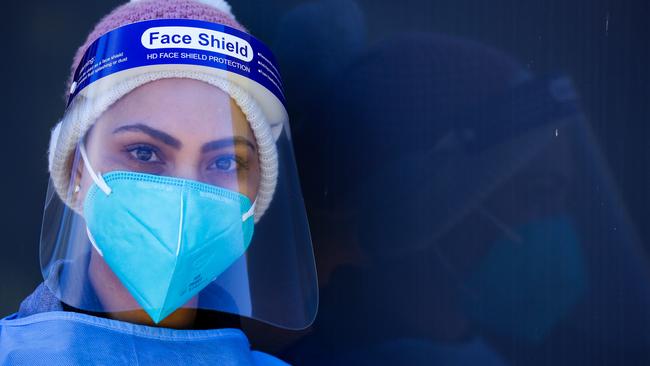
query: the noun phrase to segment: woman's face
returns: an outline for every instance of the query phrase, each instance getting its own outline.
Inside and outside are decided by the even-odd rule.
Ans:
[[[117,170],[130,171],[189,179],[229,189],[246,195],[251,201],[255,200],[260,179],[260,174],[256,140],[244,114],[227,94],[213,86],[199,81],[187,79],[163,79],[146,84],[136,89],[110,107],[98,120],[86,139],[86,147],[90,161],[96,172],[106,173]],[[83,193],[93,184],[88,175],[81,171],[81,186]]]
[[[255,201],[260,180],[260,172],[256,141],[245,115],[228,94],[213,86],[199,81],[187,79],[164,79],[149,83],[137,88],[110,107],[98,120],[86,138],[86,148],[90,162],[97,174],[105,174],[112,171],[129,171],[188,179],[222,187],[242,194]],[[93,250],[89,269],[90,279],[100,300],[106,309],[138,308],[135,301],[99,255]],[[159,325],[171,327],[184,327],[193,318],[194,310],[180,308]],[[153,324],[143,310],[129,312],[111,313],[114,318],[138,323]],[[76,170],[80,188],[79,197],[84,197],[93,182],[81,163]]]

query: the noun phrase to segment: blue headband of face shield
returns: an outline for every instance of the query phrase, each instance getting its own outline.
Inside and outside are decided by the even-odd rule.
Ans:
[[[273,53],[260,41],[249,34],[224,25],[191,19],[153,19],[129,24],[115,29],[99,38],[89,46],[75,71],[68,99],[68,105],[85,89],[99,80],[127,70],[143,67],[167,65],[185,65],[203,67],[213,70],[227,71],[230,76],[240,76],[255,83],[246,85],[256,90],[258,84],[261,89],[252,91],[266,99],[276,99],[283,107],[272,106],[284,109],[285,99],[282,81]]]
[[[86,195],[83,205],[83,214],[89,239],[95,249],[130,293],[157,324],[194,297],[245,253],[253,236],[255,206],[246,196],[234,191],[191,180],[132,172],[117,171],[102,175],[93,170],[82,141],[78,147],[85,167],[93,182]]]

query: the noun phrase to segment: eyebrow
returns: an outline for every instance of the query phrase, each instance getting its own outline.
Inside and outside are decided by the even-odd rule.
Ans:
[[[141,132],[146,134],[155,139],[160,141],[165,144],[177,149],[181,148],[182,144],[179,140],[164,132],[150,127],[144,124],[138,123],[137,124],[127,125],[116,128],[113,132],[113,134],[124,132]]]
[[[180,149],[183,145],[179,140],[164,132],[153,128],[141,123],[126,125],[115,129],[113,132],[115,134],[125,132],[142,132],[159,141],[176,149]],[[254,152],[256,152],[255,144],[248,139],[242,136],[234,136],[231,138],[226,138],[209,142],[202,145],[201,152],[204,153],[238,145],[244,145],[250,148]]]
[[[238,145],[244,145],[250,148],[254,152],[256,152],[256,148],[254,144],[248,139],[242,136],[233,136],[232,138],[228,138],[212,141],[204,144],[201,149],[201,153],[206,153],[215,150],[217,150]]]

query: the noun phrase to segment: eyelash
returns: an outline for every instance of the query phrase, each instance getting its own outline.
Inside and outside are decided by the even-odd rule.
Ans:
[[[216,169],[218,168],[210,168],[212,167],[220,161],[224,159],[229,159],[235,163],[236,165],[235,171],[239,171],[244,169],[248,169],[248,162],[244,159],[232,154],[228,155],[226,155],[220,156],[213,160],[211,164],[208,167],[209,170]],[[231,172],[229,169],[226,173]]]
[[[141,164],[164,164],[161,152],[156,147],[145,144],[138,144],[125,147],[125,151],[129,154],[129,158]],[[234,171],[246,170],[249,168],[249,164],[247,160],[230,153],[229,155],[225,155],[219,156],[213,160],[211,164],[208,166],[208,170],[218,169],[216,168],[211,168],[220,161],[224,159],[229,159],[237,165]],[[137,152],[140,150],[149,150],[158,161],[143,161],[137,157]],[[229,169],[226,173],[232,172]]]
[[[125,148],[126,151],[131,159],[139,163],[144,164],[158,164],[163,163],[162,159],[162,155],[158,149],[153,146],[144,144],[140,144],[136,145],[132,145]],[[158,161],[144,161],[140,159],[136,156],[139,150],[146,150],[150,151],[157,160]]]

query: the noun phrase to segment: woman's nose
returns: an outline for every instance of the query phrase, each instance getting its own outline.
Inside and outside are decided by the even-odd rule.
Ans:
[[[196,181],[201,181],[200,169],[196,164],[185,162],[180,162],[175,165],[173,171],[169,172],[169,175],[178,178]]]

